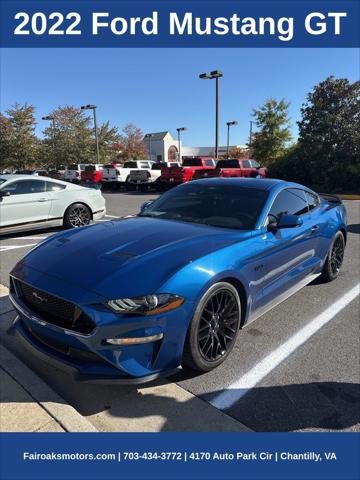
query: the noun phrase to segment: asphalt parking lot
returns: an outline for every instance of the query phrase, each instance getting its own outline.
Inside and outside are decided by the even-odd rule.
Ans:
[[[152,385],[142,387],[118,386],[79,385],[62,373],[43,365],[19,349],[5,334],[6,325],[1,326],[2,340],[26,363],[36,370],[40,376],[100,430],[135,430],[143,428],[140,419],[148,418],[148,430],[201,430],[201,418],[187,426],[173,419],[181,414],[183,406],[169,391],[174,385],[191,394],[181,401],[190,403],[190,409],[195,410],[199,398],[214,408],[224,410],[224,429],[233,429],[233,424],[226,418],[235,419],[254,431],[272,431],[333,430],[360,431],[360,337],[359,314],[360,232],[360,201],[345,201],[348,213],[349,232],[345,259],[339,279],[329,284],[313,283],[241,331],[234,349],[227,361],[214,371],[201,375],[185,370],[174,377]],[[13,235],[0,238],[0,283],[7,286],[9,272],[14,265],[30,248],[49,235],[55,230]],[[104,221],[138,212],[140,204],[158,195],[130,193],[105,193],[107,204],[107,216]],[[6,323],[11,323],[11,313]]]

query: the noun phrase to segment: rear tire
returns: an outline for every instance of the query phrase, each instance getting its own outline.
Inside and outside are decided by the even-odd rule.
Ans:
[[[343,262],[345,247],[345,241],[343,233],[340,231],[338,231],[335,236],[332,243],[330,250],[325,262],[322,272],[321,279],[325,282],[329,282],[335,280],[338,276]]]
[[[91,223],[92,217],[90,209],[85,205],[80,203],[76,203],[69,206],[64,215],[63,224],[65,228],[76,228],[88,225]]]
[[[239,295],[234,286],[226,282],[219,282],[211,287],[204,295],[197,306],[195,313],[189,328],[185,342],[183,356],[183,364],[195,370],[202,372],[206,372],[211,370],[223,363],[230,353],[235,343],[240,326],[241,312],[241,303]]]

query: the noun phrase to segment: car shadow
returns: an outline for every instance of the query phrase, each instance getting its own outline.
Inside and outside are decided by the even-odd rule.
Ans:
[[[356,234],[360,234],[360,224],[351,224],[347,226],[347,228],[348,232]]]

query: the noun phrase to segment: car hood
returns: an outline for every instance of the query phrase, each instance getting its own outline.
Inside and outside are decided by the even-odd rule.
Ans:
[[[251,232],[237,231],[174,221],[140,217],[104,222],[92,226],[71,230],[51,237],[28,253],[14,269],[14,275],[23,271],[23,266],[33,269],[66,282],[70,285],[90,290],[107,298],[117,298],[121,296],[133,296],[154,293],[169,277],[186,264],[208,254],[249,237]]]

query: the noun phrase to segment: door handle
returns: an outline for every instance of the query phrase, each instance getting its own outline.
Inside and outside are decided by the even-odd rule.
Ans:
[[[312,234],[313,233],[319,230],[319,226],[318,225],[314,225],[311,229]]]
[[[45,198],[42,198],[38,199],[38,202],[45,202],[49,199]]]

